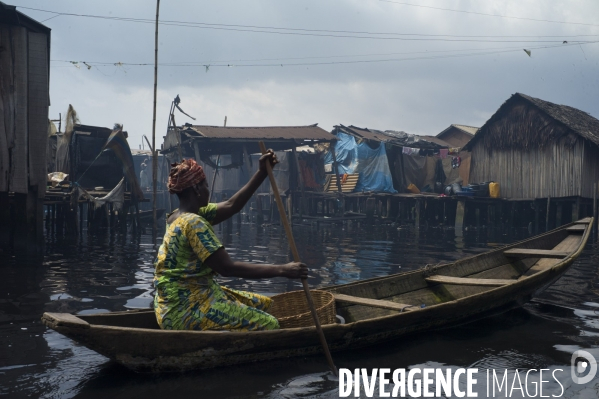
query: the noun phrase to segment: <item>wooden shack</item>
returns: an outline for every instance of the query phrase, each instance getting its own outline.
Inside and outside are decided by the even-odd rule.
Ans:
[[[599,120],[585,112],[569,106],[556,104],[519,93],[516,93],[505,102],[464,148],[471,152],[470,180],[476,182],[494,181],[500,183],[502,197],[517,199],[525,199],[567,197],[575,197],[593,198],[594,185],[599,177]]]
[[[185,124],[184,126],[169,130],[165,139],[162,153],[166,154],[170,159],[177,158],[180,154],[184,157],[197,157],[203,160],[210,156],[228,154],[234,158],[234,162],[240,162],[244,154],[260,153],[258,142],[263,140],[267,146],[275,151],[287,150],[301,146],[308,145],[335,140],[335,137],[315,124],[307,126],[236,127],[205,126]]]
[[[48,127],[50,39],[50,29],[16,10],[15,6],[10,6],[0,2],[0,108],[3,112],[0,122],[0,226],[12,226],[9,236],[14,237],[15,232],[20,238],[24,232],[25,238],[43,238],[43,200],[45,193],[47,177],[46,168],[46,159]]]
[[[165,139],[162,152],[171,162],[186,158],[194,158],[204,166],[207,178],[215,194],[223,196],[231,195],[244,185],[257,168],[257,161],[260,150],[258,143],[262,140],[267,147],[277,151],[280,163],[275,170],[279,191],[288,198],[298,198],[293,200],[296,205],[300,204],[306,196],[306,185],[300,172],[300,163],[296,148],[321,143],[330,143],[337,138],[315,124],[306,126],[229,127],[197,125],[187,124],[176,128],[170,128]],[[265,182],[255,195],[262,197],[271,196],[269,183]],[[177,204],[176,196],[171,196],[172,204]],[[261,207],[259,200],[257,207]]]
[[[131,149],[131,152],[136,176],[139,180],[140,187],[143,192],[147,200],[139,204],[140,211],[150,211],[153,207],[153,197],[152,192],[153,188],[152,175],[152,152],[148,149]],[[170,168],[170,164],[165,156],[159,153],[157,156],[158,161],[157,174],[157,202],[156,206],[158,210],[170,209],[169,200],[169,196],[167,188],[167,181]],[[142,164],[146,163],[145,172],[146,176],[142,180]]]
[[[448,143],[452,147],[462,148],[472,139],[479,129],[480,128],[465,125],[453,124],[435,136]],[[461,158],[461,165],[459,169],[459,173],[462,180],[462,185],[466,186],[470,181],[469,173],[470,169],[471,155],[469,151],[461,151],[459,155]]]
[[[400,131],[388,130],[384,131],[353,126],[338,125],[334,127],[333,134],[337,135],[341,133],[353,136],[358,141],[363,141],[374,147],[384,144],[390,173],[394,189],[401,193],[408,193],[407,186],[413,184],[422,189],[427,187],[425,191],[433,191],[436,179],[435,166],[440,157],[432,155],[438,155],[441,149],[447,149],[451,146],[444,141],[432,136],[419,136]],[[446,173],[443,183],[452,184],[458,177],[458,171],[451,168],[451,158],[440,160]],[[421,150],[422,156],[416,156],[408,155],[403,151],[404,147]]]
[[[440,139],[441,139],[449,144],[454,147],[464,147],[473,137],[477,132],[479,128],[470,126],[455,124],[454,123],[435,136]]]
[[[139,173],[135,171],[134,160],[127,141],[128,133],[119,125],[115,125],[114,129],[68,122],[66,132],[57,134],[58,141],[54,161],[56,172],[66,173],[67,177],[61,184],[48,188],[45,197],[46,212],[48,227],[54,232],[76,233],[86,224],[88,228],[104,227],[115,228],[115,223],[102,216],[109,215],[113,220],[116,214],[112,211],[112,202],[121,202],[119,197],[106,202],[103,209],[97,209],[90,197],[101,198],[107,195],[118,186],[123,178],[125,182],[123,194],[124,211],[120,212],[122,231],[126,226],[126,214],[132,206],[139,210],[139,203],[146,202],[138,181]],[[73,121],[73,109],[71,105],[67,114],[67,121]],[[89,196],[81,195],[80,189],[84,190]]]

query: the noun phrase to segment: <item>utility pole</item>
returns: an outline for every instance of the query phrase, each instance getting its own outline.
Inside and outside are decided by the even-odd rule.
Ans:
[[[156,211],[157,189],[157,168],[158,164],[156,140],[155,136],[156,130],[156,115],[157,93],[157,84],[158,62],[158,33],[159,11],[160,0],[157,0],[156,11],[155,40],[155,54],[154,77],[154,91],[153,114],[152,137],[152,165],[153,187],[153,205],[152,209],[153,215],[153,242],[156,243],[157,233],[157,220]]]

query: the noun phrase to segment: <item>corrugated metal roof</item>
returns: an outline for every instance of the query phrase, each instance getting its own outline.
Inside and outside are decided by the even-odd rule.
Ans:
[[[187,125],[181,128],[182,132],[186,133],[191,137],[199,137],[217,139],[235,139],[258,140],[270,140],[285,139],[325,141],[335,140],[335,138],[332,134],[321,128],[316,125],[304,126],[280,126],[258,127],[223,127],[215,126]]]
[[[383,131],[372,129],[359,128],[355,126],[351,125],[348,127],[341,125],[339,125],[334,127],[346,133],[368,140],[372,140],[392,144],[398,146],[406,146],[416,148],[432,148],[449,147],[450,145],[436,138],[427,136],[420,136],[400,131],[387,130]]]
[[[451,147],[453,146],[449,143],[437,137],[433,136],[417,136],[422,140],[429,141],[441,145],[439,146],[447,147]]]
[[[358,136],[368,140],[373,140],[383,142],[387,142],[392,141],[392,137],[384,134],[380,131],[375,131],[368,129],[361,128],[351,125],[347,127],[340,125],[344,130],[349,131],[350,135],[352,132],[356,136]]]
[[[473,136],[478,132],[479,128],[465,125],[453,124],[452,124],[447,128],[443,130],[443,131],[436,135],[436,137],[442,137],[453,128],[457,129],[471,136]]]
[[[465,125],[453,124],[451,125],[463,131],[472,135],[475,135],[479,129],[480,128]]]
[[[131,152],[133,156],[143,156],[152,157],[152,153],[150,150],[142,149],[131,149]],[[163,155],[159,152],[157,153],[158,157],[162,157]]]
[[[108,138],[113,131],[113,129],[97,126],[79,124],[75,124],[72,131],[76,132],[90,133],[91,136],[97,137]],[[123,130],[123,135],[128,139],[128,132]]]

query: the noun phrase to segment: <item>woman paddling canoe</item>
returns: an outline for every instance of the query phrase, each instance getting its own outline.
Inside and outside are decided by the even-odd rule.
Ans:
[[[162,329],[175,330],[231,330],[244,331],[277,329],[280,325],[275,317],[267,313],[273,301],[264,295],[235,290],[220,286],[213,278],[218,274],[228,277],[239,277],[251,279],[281,277],[296,279],[307,277],[308,269],[304,263],[292,262],[280,265],[254,264],[232,260],[216,236],[212,226],[226,220],[241,210],[267,176],[266,161],[273,166],[277,163],[275,153],[270,150],[259,159],[259,169],[245,186],[229,199],[220,203],[208,203],[210,193],[202,167],[190,158],[172,165],[168,181],[169,192],[178,195],[180,207],[168,217],[166,232],[155,263],[154,285],[156,289],[154,307],[158,323]]]

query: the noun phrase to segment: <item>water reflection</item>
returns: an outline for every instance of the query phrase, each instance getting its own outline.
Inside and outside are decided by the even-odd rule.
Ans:
[[[44,311],[86,314],[149,307],[153,293],[152,283],[154,248],[150,236],[107,235],[86,233],[80,239],[49,237],[43,258],[18,257],[4,253],[0,287],[0,393],[16,397],[154,397],[162,395],[225,397],[338,397],[338,383],[326,370],[326,362],[319,357],[299,358],[188,373],[153,376],[133,373],[78,345],[42,325],[38,320]],[[405,368],[435,365],[452,368],[508,369],[512,373],[518,368],[563,368],[569,364],[571,353],[578,348],[588,348],[599,356],[599,301],[596,293],[599,252],[596,244],[591,243],[568,273],[543,294],[539,301],[505,314],[455,328],[427,333],[372,347],[333,354],[338,368]],[[294,226],[294,232],[301,257],[311,268],[310,287],[342,283],[416,269],[427,264],[445,263],[527,237],[528,231],[519,231],[511,236],[492,231],[467,231],[458,238],[452,229],[433,228],[416,230],[408,226],[353,224],[322,226],[308,225]],[[233,258],[253,262],[278,263],[290,261],[290,252],[282,227],[242,224],[229,231],[220,227],[216,229]],[[301,289],[300,282],[281,279],[251,281],[224,277],[220,282],[235,288],[271,294]],[[597,398],[596,379],[588,387],[571,384],[565,387],[568,395],[575,398],[589,388]]]

